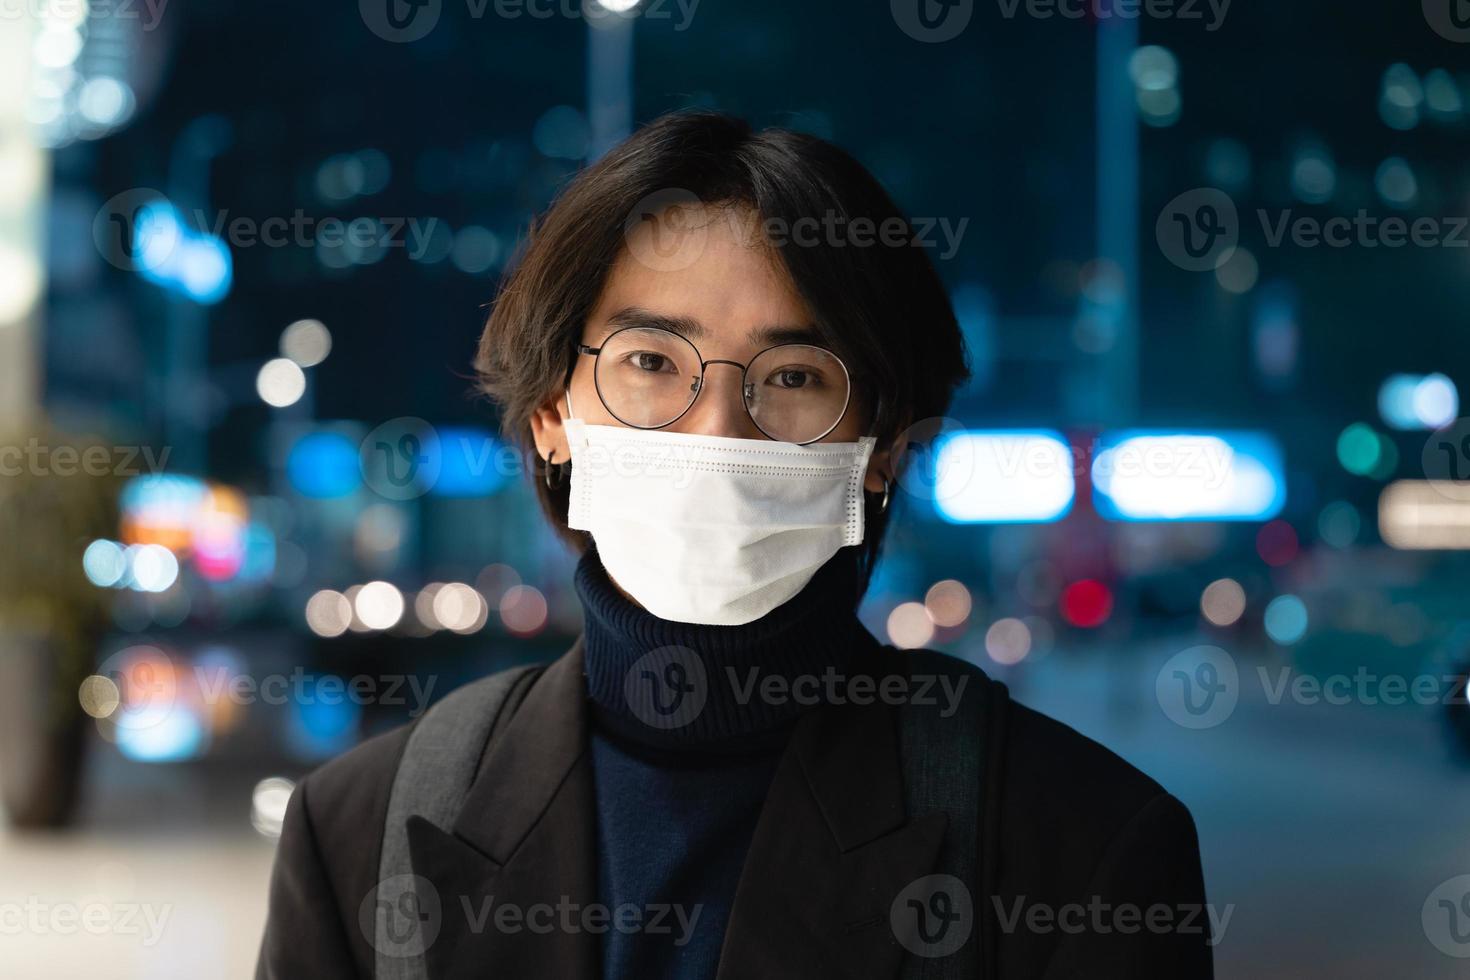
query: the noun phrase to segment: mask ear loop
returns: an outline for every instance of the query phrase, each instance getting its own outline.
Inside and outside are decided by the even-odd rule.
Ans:
[[[883,485],[882,497],[878,510],[879,515],[885,514],[889,506],[891,485],[890,478],[886,475],[882,475]],[[881,414],[882,401],[880,400],[874,410],[872,421],[870,436],[876,443],[878,439],[877,422]]]
[[[565,469],[571,463],[561,464],[555,462],[556,451],[552,449],[544,460],[543,475],[544,485],[548,491],[554,491],[560,488],[564,481]],[[565,394],[568,412],[568,418],[575,418],[570,397],[570,386],[568,385]],[[556,474],[553,478],[553,469]]]
[[[882,403],[880,398],[875,405],[870,421],[868,437],[874,439],[875,447],[879,439],[877,422],[882,413]],[[890,480],[888,476],[880,474],[883,484],[882,498],[878,508],[878,515],[886,514],[890,501]]]

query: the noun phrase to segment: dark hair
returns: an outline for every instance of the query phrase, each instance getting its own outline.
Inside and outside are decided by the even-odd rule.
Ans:
[[[747,209],[761,219],[761,227],[794,228],[799,220],[862,221],[868,228],[902,229],[898,235],[866,236],[867,244],[774,242],[771,246],[815,318],[815,328],[850,369],[855,387],[875,405],[873,429],[881,449],[913,422],[944,415],[956,386],[968,376],[963,339],[946,292],[925,250],[914,243],[912,228],[879,183],[849,154],[820,138],[781,129],[754,130],[743,120],[712,112],[680,112],[653,120],[576,177],[532,228],[522,256],[503,283],[483,333],[475,362],[482,389],[502,407],[502,431],[525,450],[532,446],[529,418],[570,376],[574,348],[602,292],[607,273],[626,246],[625,228],[635,209],[665,197]],[[582,549],[586,536],[567,530],[567,483],[548,492],[539,466],[532,469],[543,505],[558,532]],[[886,526],[886,516],[869,507],[863,566],[870,573]]]

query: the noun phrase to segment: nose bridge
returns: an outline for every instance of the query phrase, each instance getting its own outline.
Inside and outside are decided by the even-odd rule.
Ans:
[[[755,427],[746,410],[742,388],[746,366],[738,362],[724,359],[713,359],[703,363],[705,371],[695,403],[679,425],[680,430],[710,435],[722,435],[736,437],[750,437]],[[712,381],[713,373],[707,369],[716,365],[731,368],[738,373],[720,372],[731,376],[717,384]]]

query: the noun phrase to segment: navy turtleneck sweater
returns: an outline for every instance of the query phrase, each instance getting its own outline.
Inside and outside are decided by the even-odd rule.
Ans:
[[[742,626],[701,626],[661,620],[630,601],[612,584],[593,550],[582,557],[574,579],[585,614],[585,661],[593,724],[592,751],[596,795],[600,901],[613,913],[602,943],[603,980],[713,980],[739,877],[777,763],[797,719],[811,704],[761,698],[760,680],[775,675],[788,680],[856,670],[878,644],[858,621],[859,579],[855,548],[846,548],[826,564],[795,598],[758,620]],[[618,909],[632,907],[623,920],[642,924],[618,929]]]

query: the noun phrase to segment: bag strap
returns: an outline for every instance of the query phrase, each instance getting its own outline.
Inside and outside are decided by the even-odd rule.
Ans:
[[[415,888],[406,824],[411,816],[420,815],[439,827],[450,827],[457,817],[499,721],[512,715],[541,667],[531,664],[501,671],[456,689],[423,715],[410,735],[398,765],[390,795],[381,848],[376,907],[401,908]],[[375,915],[375,977],[379,980],[428,980],[420,929],[401,940],[390,932],[390,915]]]
[[[900,740],[906,803],[911,818],[940,812],[948,821],[936,873],[959,879],[968,895],[947,895],[948,908],[958,908],[960,900],[968,903],[971,940],[946,955],[907,955],[902,973],[903,980],[969,980],[994,975],[994,942],[982,904],[988,894],[994,864],[996,779],[1007,689],[964,661],[937,652],[920,650],[907,653],[910,677],[934,678],[931,703],[905,702],[900,712]],[[943,711],[951,706],[942,683],[949,680],[947,691],[959,693],[953,700],[954,714],[944,718]]]

